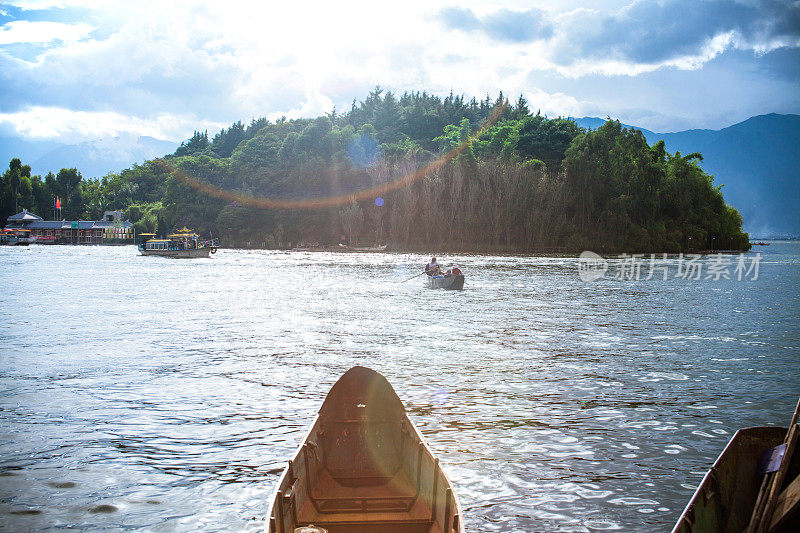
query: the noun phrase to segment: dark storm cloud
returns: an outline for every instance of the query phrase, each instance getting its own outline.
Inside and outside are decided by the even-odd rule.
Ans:
[[[549,39],[553,34],[553,27],[546,14],[540,10],[532,9],[521,11],[515,11],[504,9],[479,18],[469,9],[457,7],[451,7],[440,10],[439,17],[445,27],[466,32],[483,32],[491,38],[498,41],[525,42],[543,39]]]
[[[775,40],[784,40],[789,44],[800,39],[800,9],[796,1],[764,0],[746,3],[727,0],[669,0],[664,2],[641,0],[610,16],[606,16],[595,22],[599,25],[585,32],[576,32],[561,50],[562,54],[578,57],[611,57],[641,63],[655,63],[682,56],[698,55],[714,37],[731,32],[741,41],[737,46],[756,49],[771,46]]]
[[[594,10],[582,9],[556,17],[535,9],[524,11],[501,10],[481,16],[466,8],[452,7],[439,11],[439,19],[446,28],[468,32],[481,32],[498,41],[525,42],[552,40],[553,60],[562,65],[586,58],[626,60],[637,63],[656,63],[680,57],[700,55],[711,40],[718,36],[732,33],[738,48],[762,51],[782,47],[796,47],[800,36],[800,3],[794,0],[638,0],[612,14],[604,14]]]

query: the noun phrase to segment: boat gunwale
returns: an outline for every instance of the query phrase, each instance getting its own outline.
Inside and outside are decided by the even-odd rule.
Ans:
[[[439,277],[430,275],[426,281],[426,288],[431,289],[458,290],[463,290],[463,287],[465,280],[464,274],[455,275],[447,274]],[[445,285],[439,284],[435,280],[449,280],[450,283]],[[453,288],[453,285],[459,285],[459,288]]]
[[[709,467],[677,521],[670,533],[679,533],[684,522],[689,523],[688,518],[689,513],[692,511],[695,504],[702,496],[702,492],[706,486],[706,484],[714,473],[727,453],[731,450],[741,433],[759,430],[781,430],[785,433],[788,429],[781,426],[755,426],[751,427],[738,429],[727,443],[722,451],[717,457],[712,465]]]

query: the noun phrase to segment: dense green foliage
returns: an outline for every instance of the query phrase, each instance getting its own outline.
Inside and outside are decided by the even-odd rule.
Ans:
[[[444,99],[424,93],[406,93],[399,98],[376,87],[365,100],[342,115],[335,111],[313,119],[239,122],[209,138],[208,132],[196,132],[172,154],[99,179],[83,180],[74,168],[41,179],[14,159],[0,187],[0,211],[4,217],[24,207],[49,219],[55,194],[66,200],[64,214],[68,218],[97,218],[103,209],[121,209],[140,231],[165,232],[184,225],[222,238],[229,245],[285,247],[302,242],[388,244],[401,249],[436,249],[531,251],[556,249],[641,252],[715,248],[747,248],[738,212],[725,204],[720,189],[698,164],[699,155],[667,154],[662,142],[650,147],[638,130],[626,130],[613,120],[594,131],[584,131],[571,120],[532,114],[524,97],[511,105],[503,95],[479,101],[451,95]],[[251,199],[310,200],[341,196],[340,204],[289,209],[267,208]],[[355,193],[416,173],[420,177],[382,195],[386,203],[378,207],[374,196],[355,199]]]
[[[63,169],[56,175],[49,173],[43,178],[37,175],[31,175],[30,165],[22,165],[19,159],[15,158],[9,163],[9,167],[4,173],[0,182],[0,220],[4,220],[24,208],[45,218],[52,218],[54,214],[54,203],[57,196],[61,199],[63,216],[69,219],[91,218],[98,219],[102,214],[101,189],[106,180],[83,180],[81,174],[75,169]]]

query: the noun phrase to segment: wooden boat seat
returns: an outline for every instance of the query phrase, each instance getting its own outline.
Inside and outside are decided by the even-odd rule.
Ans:
[[[394,511],[407,512],[413,505],[417,497],[417,491],[415,485],[404,471],[400,470],[394,476],[384,483],[377,485],[373,484],[360,486],[345,485],[336,480],[328,471],[324,472],[311,490],[311,495],[320,513],[343,512],[347,511],[364,512],[379,512]]]
[[[418,498],[409,478],[402,471],[386,485],[357,487],[346,487],[338,483],[328,474],[323,474],[312,491],[317,494],[328,494],[328,497],[308,499],[298,510],[297,517],[299,523],[313,523],[325,528],[331,533],[351,533],[357,531],[391,533],[429,533],[440,530],[435,528],[431,516],[431,510],[422,497]]]

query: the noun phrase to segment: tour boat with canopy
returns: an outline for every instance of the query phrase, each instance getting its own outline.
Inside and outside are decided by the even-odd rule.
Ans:
[[[138,247],[141,254],[147,256],[158,256],[178,258],[190,258],[207,257],[217,251],[217,245],[213,240],[200,240],[198,235],[185,227],[175,233],[168,235],[166,239],[157,239],[155,234],[145,233],[139,235],[142,237],[142,243]]]

